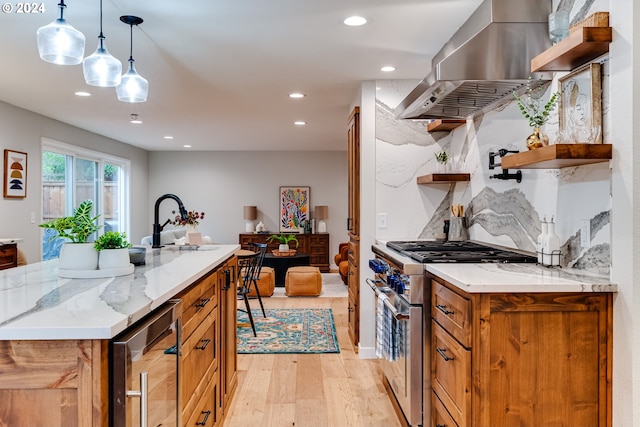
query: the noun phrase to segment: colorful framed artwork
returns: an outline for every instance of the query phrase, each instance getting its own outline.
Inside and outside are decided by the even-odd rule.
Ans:
[[[27,153],[5,149],[4,152],[4,198],[25,198],[27,189]]]
[[[279,193],[279,206],[280,212],[279,231],[282,233],[293,233],[304,232],[305,225],[309,219],[310,193],[310,187],[292,186],[281,186]]]
[[[570,141],[576,143],[602,143],[601,76],[601,65],[597,63],[591,63],[574,71],[558,80],[561,93],[559,103],[559,130],[565,133]]]

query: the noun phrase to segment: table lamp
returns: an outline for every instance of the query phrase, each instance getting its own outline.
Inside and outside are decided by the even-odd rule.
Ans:
[[[315,218],[317,221],[317,233],[324,233],[327,231],[326,224],[324,220],[328,218],[328,206],[324,205],[315,206]]]
[[[244,206],[243,209],[243,215],[245,220],[247,220],[246,225],[245,231],[248,232],[253,232],[254,228],[253,225],[253,221],[257,219],[257,207],[255,206]]]

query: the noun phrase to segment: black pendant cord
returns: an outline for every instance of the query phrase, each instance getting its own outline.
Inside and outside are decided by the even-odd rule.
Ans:
[[[130,63],[134,62],[134,60],[132,54],[133,44],[132,39],[133,35],[132,34],[133,28],[133,24],[130,24],[130,56],[129,61]]]
[[[58,4],[60,11],[60,18],[58,19],[62,20],[64,19],[63,14],[66,7],[64,0],[60,0],[60,3]]]

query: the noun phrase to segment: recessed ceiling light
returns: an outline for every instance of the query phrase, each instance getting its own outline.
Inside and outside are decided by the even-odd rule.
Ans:
[[[344,19],[343,23],[348,26],[361,26],[367,23],[367,21],[364,17],[358,16],[351,16]]]
[[[84,91],[78,91],[74,93],[76,94],[74,95],[82,97],[88,97],[92,95],[88,92]]]
[[[294,125],[300,126],[303,126],[307,124],[305,121],[296,121],[295,120]]]
[[[396,70],[397,69],[393,66],[382,66],[380,70],[384,72],[391,72]]]
[[[303,93],[297,92],[293,92],[295,93],[290,93],[289,96],[291,98],[299,99],[300,98],[304,98],[306,95]]]
[[[192,146],[190,145],[183,145],[183,148],[192,148]]]
[[[173,136],[167,135],[168,136],[164,136],[164,139],[170,140],[174,138]]]
[[[136,124],[140,124],[144,122],[143,121],[139,119],[138,114],[131,114],[130,117],[130,123]]]

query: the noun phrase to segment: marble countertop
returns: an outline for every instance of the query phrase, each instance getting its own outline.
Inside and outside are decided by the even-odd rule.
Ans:
[[[199,250],[182,250],[178,247],[170,246],[160,249],[147,248],[146,265],[136,266],[133,274],[118,277],[87,279],[68,279],[57,276],[58,259],[0,271],[0,340],[79,339],[110,339],[158,307],[230,257],[241,247],[236,244],[226,245],[209,245]]]
[[[555,267],[551,268],[531,263],[443,263],[421,264],[387,247],[383,243],[373,245],[374,252],[378,251],[403,267],[405,272],[409,274],[416,274],[423,270],[441,278],[469,293],[496,293],[500,292],[519,293],[544,292],[618,292],[618,286],[610,281],[610,277],[594,274],[583,270]]]

